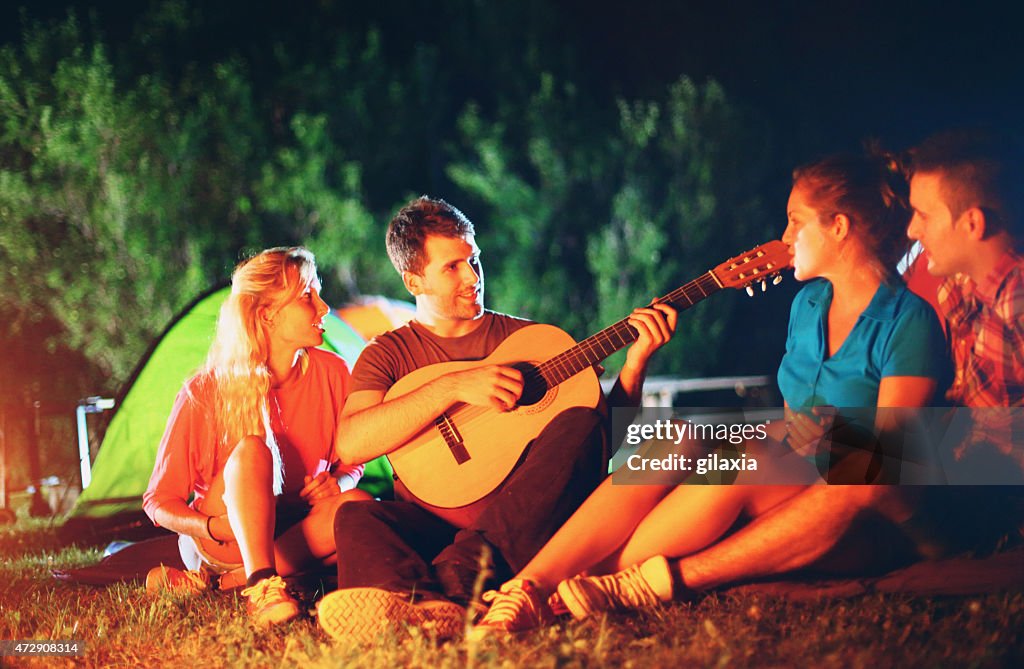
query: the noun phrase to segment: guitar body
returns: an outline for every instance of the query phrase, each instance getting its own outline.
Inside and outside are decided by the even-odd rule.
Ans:
[[[489,502],[484,498],[498,489],[515,467],[528,445],[558,413],[574,407],[597,407],[602,393],[593,365],[636,340],[639,334],[625,318],[577,344],[567,333],[551,325],[531,325],[514,332],[483,361],[450,362],[427,366],[400,378],[384,397],[392,400],[448,373],[494,364],[515,367],[524,373],[524,391],[515,409],[507,412],[463,404],[454,405],[404,445],[387,455],[397,477],[396,490],[404,490],[435,514],[462,528]],[[712,270],[656,300],[682,311],[724,288],[744,288],[753,296],[752,284],[760,283],[763,291],[769,279],[781,280],[779,273],[790,265],[791,256],[788,245],[775,240],[719,264]]]
[[[537,324],[524,327],[508,337],[485,360],[440,363],[421,368],[398,380],[385,396],[385,400],[394,399],[446,374],[488,365],[504,365],[520,368],[527,380],[520,406],[503,413],[488,407],[457,404],[401,447],[387,455],[398,479],[410,494],[428,505],[444,508],[462,507],[481,499],[501,485],[515,467],[527,446],[556,415],[572,407],[597,407],[602,395],[596,372],[590,367],[549,388],[530,370],[576,344],[571,336],[554,326]]]

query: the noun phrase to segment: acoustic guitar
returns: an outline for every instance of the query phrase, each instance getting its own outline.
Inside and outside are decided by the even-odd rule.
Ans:
[[[471,504],[497,489],[515,467],[527,445],[561,412],[572,407],[597,407],[601,391],[594,365],[637,339],[638,332],[623,319],[578,343],[557,327],[541,324],[527,326],[511,334],[484,360],[440,363],[423,367],[399,379],[388,391],[384,401],[399,397],[441,376],[479,366],[498,364],[517,368],[525,378],[522,396],[514,409],[503,412],[487,407],[455,403],[404,445],[387,455],[396,476],[410,494],[428,506],[451,509]],[[731,259],[657,300],[683,311],[724,288],[746,289],[752,295],[755,282],[764,290],[770,278],[777,284],[780,271],[789,267],[791,255],[787,246],[780,241],[773,241]]]

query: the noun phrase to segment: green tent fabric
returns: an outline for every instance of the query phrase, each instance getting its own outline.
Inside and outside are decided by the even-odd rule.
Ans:
[[[91,485],[80,495],[70,517],[102,518],[125,512],[140,512],[141,497],[146,488],[155,460],[156,452],[175,398],[184,381],[202,365],[211,342],[220,308],[230,292],[230,287],[220,287],[201,296],[181,312],[142,360],[118,401],[116,412],[106,432],[94,463]],[[325,320],[324,348],[336,352],[352,366],[365,344],[363,338],[332,312]],[[375,495],[387,494],[391,487],[391,467],[383,457],[368,464],[362,487]]]

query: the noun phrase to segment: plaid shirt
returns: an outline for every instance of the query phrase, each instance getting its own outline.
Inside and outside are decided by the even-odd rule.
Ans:
[[[977,284],[967,276],[959,274],[946,280],[939,288],[939,309],[947,321],[955,368],[955,378],[945,397],[956,405],[980,409],[988,407],[1024,407],[1024,258],[1009,251],[997,263],[990,273]],[[1005,411],[973,411],[978,427],[971,442],[984,440],[994,444],[1005,454],[1024,464],[1020,446],[1014,446],[1013,434],[1024,435],[1023,412],[1018,409]],[[960,457],[970,444],[963,444],[956,455]]]

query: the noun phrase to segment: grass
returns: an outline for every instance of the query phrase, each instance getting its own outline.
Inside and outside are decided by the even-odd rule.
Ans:
[[[21,519],[14,527],[0,528],[0,639],[83,639],[87,646],[84,657],[0,658],[0,666],[147,667],[176,666],[245,667],[512,667],[817,666],[870,667],[1024,666],[1024,593],[1014,592],[971,597],[921,597],[873,595],[850,599],[801,602],[758,596],[713,595],[694,605],[678,605],[638,615],[614,615],[581,622],[568,622],[512,639],[490,639],[475,645],[460,641],[438,644],[418,630],[401,638],[389,633],[370,648],[331,643],[310,617],[264,633],[251,628],[244,615],[244,604],[236,595],[217,594],[182,600],[171,596],[149,597],[141,586],[124,584],[103,588],[63,584],[51,578],[48,569],[94,563],[102,555],[98,547],[61,547],[51,526]]]

